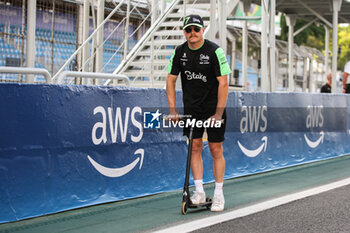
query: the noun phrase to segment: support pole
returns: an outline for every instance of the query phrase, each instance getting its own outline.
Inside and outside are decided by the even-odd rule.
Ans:
[[[324,25],[325,31],[325,60],[324,67],[325,65],[324,69],[325,73],[324,78],[326,82],[326,78],[329,73],[329,43],[330,35],[330,31],[329,27],[325,26]]]
[[[95,72],[102,72],[103,52],[103,42],[104,28],[102,27],[97,33],[97,42],[96,55]],[[104,20],[104,0],[98,0],[97,15],[97,28]],[[100,85],[102,84],[102,80],[100,79],[95,79],[95,83],[96,85]]]
[[[216,28],[216,0],[210,0],[210,5],[211,3],[210,9],[211,7],[210,16],[210,21],[209,36],[209,40],[213,41],[215,40]]]
[[[270,44],[269,42],[270,47],[269,51],[270,59],[270,81],[271,79],[270,91],[276,91],[276,70],[275,66],[276,60],[276,52],[275,33],[275,26],[276,0],[270,0],[270,21],[269,40]]]
[[[238,84],[238,82],[236,83],[235,80],[234,75],[234,71],[236,67],[235,64],[236,66],[236,41],[234,38],[231,42],[231,70],[232,71],[231,78],[232,79],[230,83],[230,84],[234,84]]]
[[[246,89],[247,78],[248,60],[248,21],[246,20],[243,21],[242,38],[242,86]],[[251,2],[252,1],[249,0],[241,2],[242,10],[244,12],[244,16],[248,16],[249,9],[250,9]]]
[[[21,33],[21,55],[20,66],[23,67],[24,65],[24,47],[25,25],[26,25],[25,22],[26,21],[25,17],[26,5],[24,0],[22,2],[22,16]],[[23,80],[23,76],[22,74],[21,81]]]
[[[267,1],[265,0],[261,0],[262,21],[261,26],[261,91],[265,91],[264,92],[268,91],[268,85],[269,87],[268,80],[268,45],[267,28],[268,22],[267,5]]]
[[[236,84],[234,76],[235,64],[235,60],[236,44],[236,40],[232,33],[228,31],[228,37],[227,37],[231,45],[230,47],[231,49],[230,53],[231,55],[230,64],[229,64],[231,68],[232,73],[229,76],[229,85],[233,85]]]
[[[158,18],[158,7],[159,1],[157,0],[152,0],[152,7],[151,18],[151,22],[153,25]]]
[[[294,49],[293,51],[294,44],[294,40],[293,36],[294,28],[296,20],[296,16],[294,15],[286,15],[286,21],[289,28],[288,37],[288,61],[289,65],[288,70],[288,76],[289,90],[290,92],[294,91],[294,72],[293,67]]]
[[[338,13],[341,7],[342,1],[343,0],[333,0],[333,32],[332,39],[333,37],[332,56],[332,87],[331,89],[332,93],[335,93],[337,88],[336,85],[336,81],[337,63],[337,55],[338,43],[338,35],[337,37],[338,31]]]
[[[161,4],[161,14],[165,14],[164,13],[166,9],[166,2],[168,1],[164,0],[160,0],[162,1]]]
[[[303,79],[302,88],[302,92],[306,92],[307,84],[307,75],[308,77],[307,69],[308,59],[309,58],[305,57],[303,59]]]
[[[90,5],[89,0],[84,0],[83,13],[83,22],[82,41],[86,41],[89,36],[89,9]],[[85,44],[85,45],[82,51],[82,71],[84,72],[88,72],[89,70],[89,64],[88,60],[90,56],[89,44]],[[82,79],[81,83],[84,85],[88,84],[89,79]]]
[[[272,91],[276,91],[278,90],[279,72],[280,74],[279,70],[280,71],[279,67],[280,53],[278,48],[276,48],[276,51],[275,55],[276,53],[275,68],[275,74],[277,74],[276,78],[275,79],[275,83],[273,88]]]
[[[153,35],[151,38],[151,56],[150,73],[150,77],[151,87],[154,87],[154,61],[155,57],[154,56],[155,52],[154,37]],[[152,13],[151,20],[152,24],[154,24],[158,18],[158,5],[159,1],[157,0],[152,0]],[[184,13],[186,16],[186,4],[184,0]],[[126,59],[127,54],[125,54],[124,59]]]
[[[220,46],[223,50],[226,55],[227,48],[227,44],[226,40],[227,34],[226,20],[227,16],[227,5],[226,0],[219,0],[219,13],[220,11],[219,18],[219,32],[220,42]]]
[[[35,38],[36,18],[36,0],[28,0],[27,5],[27,10],[28,8],[27,15],[27,42],[26,51],[27,57],[26,66],[29,68],[34,68],[35,64]],[[33,83],[34,81],[34,76],[32,75],[27,75],[26,80],[27,83]]]
[[[55,31],[55,5],[56,5],[54,0],[53,3],[52,15],[51,30],[51,74],[55,73],[54,72],[54,47]]]
[[[130,0],[128,0],[127,3],[127,4],[126,21],[124,31],[124,51],[123,55],[124,59],[126,58],[128,50],[128,46],[129,32],[130,13]]]
[[[314,90],[313,85],[314,87],[314,77],[313,72],[314,74],[313,63],[313,58],[310,58],[309,67],[309,93],[312,93]]]

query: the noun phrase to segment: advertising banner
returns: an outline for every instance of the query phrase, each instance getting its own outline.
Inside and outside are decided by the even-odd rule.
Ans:
[[[183,188],[187,151],[187,143],[180,126],[176,127],[164,119],[164,115],[169,114],[165,90],[117,87],[0,84],[0,105],[2,110],[0,116],[0,223],[7,222],[98,204],[175,190]],[[223,144],[226,163],[225,179],[262,172],[343,155],[350,152],[348,123],[350,119],[349,97],[345,95],[292,93],[263,93],[231,92],[226,106],[227,116],[225,140]],[[214,180],[212,173],[212,161],[207,140],[203,139],[204,182],[210,182]],[[177,91],[177,105],[181,113],[182,106],[182,93]]]

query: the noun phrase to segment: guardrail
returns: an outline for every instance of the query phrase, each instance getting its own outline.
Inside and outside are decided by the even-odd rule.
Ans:
[[[93,32],[80,46],[78,49],[76,49],[74,53],[68,58],[64,64],[57,72],[54,76],[53,78],[54,80],[59,77],[59,76],[67,66],[79,52],[92,38],[96,38],[95,35],[100,29],[104,27],[105,23],[117,12],[122,5],[124,1],[125,0],[122,0],[109,14]]]
[[[0,73],[4,73],[19,74],[31,74],[42,75],[45,77],[46,83],[51,83],[51,76],[49,72],[45,69],[41,68],[37,68],[19,67],[14,67],[0,66]]]
[[[56,82],[57,84],[61,84],[64,78],[69,77],[91,78],[98,79],[110,79],[121,80],[125,82],[128,87],[130,84],[129,78],[125,75],[118,74],[102,73],[83,72],[73,71],[64,71],[59,74],[59,75]]]
[[[183,169],[186,163],[187,145],[181,129],[162,120],[162,116],[168,115],[165,90],[152,88],[147,89],[124,87],[79,86],[79,88],[72,88],[62,85],[16,85],[3,83],[0,87],[0,105],[3,110],[0,116],[0,178],[0,224],[72,209],[159,193],[180,190],[183,186]],[[225,179],[265,172],[340,156],[350,153],[350,96],[337,94],[229,92],[228,96],[226,133],[223,145],[226,160]],[[206,168],[203,174],[205,184],[214,181],[211,156],[209,150],[203,149],[203,164]],[[182,94],[179,90],[176,94],[176,99],[181,100]],[[179,110],[183,109],[183,105],[179,103]]]

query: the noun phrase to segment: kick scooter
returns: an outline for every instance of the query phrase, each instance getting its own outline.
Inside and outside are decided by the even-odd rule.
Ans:
[[[207,197],[205,202],[197,205],[192,203],[190,198],[189,185],[190,168],[192,151],[193,133],[193,127],[190,128],[189,138],[188,151],[187,156],[186,173],[184,186],[183,191],[183,196],[182,200],[181,213],[184,215],[188,214],[187,213],[187,209],[190,208],[200,208],[205,207],[208,209],[212,206],[212,202],[211,198]]]

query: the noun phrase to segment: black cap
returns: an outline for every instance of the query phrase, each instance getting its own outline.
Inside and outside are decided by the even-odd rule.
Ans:
[[[185,17],[183,24],[183,29],[184,29],[189,26],[197,26],[201,28],[205,26],[204,25],[202,18],[198,15],[189,15]]]

